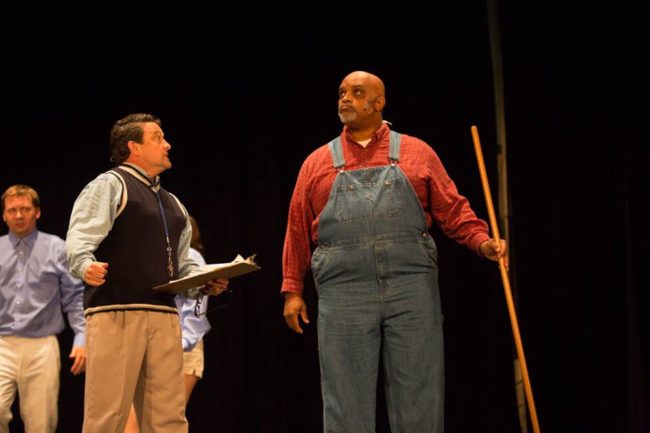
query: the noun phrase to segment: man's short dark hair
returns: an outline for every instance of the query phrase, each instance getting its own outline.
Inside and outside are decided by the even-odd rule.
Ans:
[[[161,120],[151,114],[143,113],[137,113],[135,114],[130,114],[116,122],[111,129],[110,138],[111,161],[119,165],[129,157],[130,153],[128,146],[128,141],[134,141],[142,144],[144,131],[142,127],[142,123],[152,122],[161,126]]]

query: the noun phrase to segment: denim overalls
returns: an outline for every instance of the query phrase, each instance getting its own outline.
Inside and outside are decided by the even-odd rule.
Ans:
[[[318,338],[324,411],[324,431],[340,433],[375,433],[377,375],[381,349],[383,354],[387,408],[392,433],[441,433],[443,429],[443,400],[444,384],[442,319],[437,278],[437,249],[428,231],[422,207],[411,184],[397,164],[399,160],[400,134],[391,131],[388,166],[346,171],[340,138],[333,140],[329,145],[334,167],[338,170],[328,201],[319,218],[318,245],[312,257],[312,269],[319,298]]]

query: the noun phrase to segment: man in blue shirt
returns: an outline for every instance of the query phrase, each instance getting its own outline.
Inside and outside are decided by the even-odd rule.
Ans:
[[[26,185],[14,185],[7,189],[2,196],[3,219],[8,227],[10,234],[0,237],[0,433],[8,432],[8,425],[12,417],[11,407],[18,391],[20,398],[20,409],[26,433],[37,432],[54,433],[58,419],[57,406],[59,390],[60,352],[56,335],[64,329],[65,324],[62,312],[66,313],[75,335],[72,350],[69,356],[74,362],[70,370],[76,376],[85,370],[85,326],[82,303],[83,283],[69,273],[64,240],[60,238],[37,230],[36,223],[41,214],[39,196],[35,190]]]

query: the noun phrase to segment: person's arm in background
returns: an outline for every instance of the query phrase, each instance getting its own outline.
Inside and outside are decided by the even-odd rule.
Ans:
[[[73,360],[73,364],[70,370],[76,376],[85,370],[86,357],[85,344],[85,320],[83,312],[83,300],[84,284],[80,279],[76,278],[71,275],[66,257],[66,251],[63,241],[60,246],[56,251],[56,262],[59,273],[59,282],[62,311],[67,314],[69,324],[74,333],[73,343],[69,358]]]

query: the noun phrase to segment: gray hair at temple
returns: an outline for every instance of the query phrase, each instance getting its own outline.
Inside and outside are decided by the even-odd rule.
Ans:
[[[135,114],[130,114],[116,122],[111,129],[110,138],[111,161],[118,165],[125,161],[129,157],[130,153],[128,146],[128,141],[133,141],[139,143],[143,142],[143,132],[142,123],[152,122],[161,126],[161,120],[151,114],[143,113],[137,113]]]

